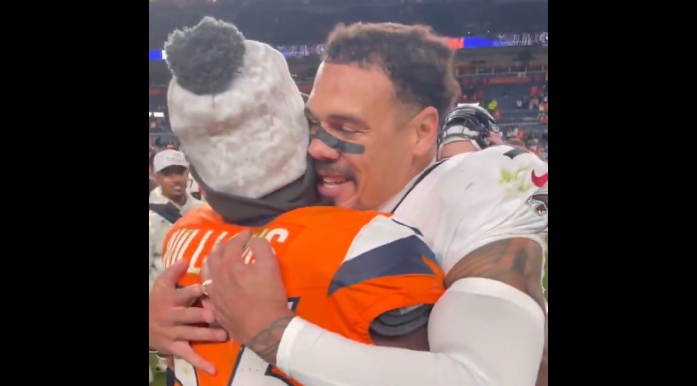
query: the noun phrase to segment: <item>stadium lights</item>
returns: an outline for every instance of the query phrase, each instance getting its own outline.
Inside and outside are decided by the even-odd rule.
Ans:
[[[149,117],[152,116],[159,118],[163,118],[165,117],[164,113],[160,112],[149,112]]]

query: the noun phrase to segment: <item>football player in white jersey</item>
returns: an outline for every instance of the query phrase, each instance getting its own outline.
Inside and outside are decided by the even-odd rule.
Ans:
[[[440,118],[448,111],[459,91],[452,69],[453,51],[426,27],[383,23],[340,26],[331,34],[305,111],[314,135],[308,151],[316,161],[320,193],[333,199],[337,206],[394,213],[394,219],[419,228],[446,273],[447,291],[431,311],[428,333],[431,353],[363,345],[328,332],[296,316],[290,320],[284,310],[276,322],[262,326],[251,322],[263,314],[265,320],[278,311],[266,305],[280,294],[267,290],[278,286],[253,280],[254,285],[267,291],[248,290],[238,293],[259,306],[238,316],[237,325],[249,336],[263,336],[265,344],[260,349],[281,370],[305,386],[382,386],[386,384],[460,386],[532,386],[536,383],[544,348],[546,309],[541,283],[544,246],[539,233],[547,226],[547,212],[538,210],[546,198],[547,165],[534,155],[512,147],[499,146],[435,162]],[[406,322],[400,317],[414,310],[404,310],[392,316],[394,323]],[[236,285],[246,287],[250,284],[238,278]]]
[[[500,131],[493,116],[483,108],[475,104],[460,104],[445,115],[442,120],[438,148],[439,159],[445,159],[457,155],[477,151],[496,145],[500,145],[502,141]],[[544,280],[545,298],[548,300],[546,279],[547,271],[546,266],[548,258],[548,227],[540,233],[545,242],[545,276]],[[536,155],[533,151],[526,148],[522,140],[515,137],[507,140],[502,143]],[[540,202],[539,210],[548,211],[548,201]],[[545,185],[547,180],[538,180],[537,185]]]
[[[462,104],[449,111],[442,120],[438,148],[439,159],[443,159],[488,148],[495,145],[500,145],[502,141],[500,131],[493,116],[477,105],[469,104]],[[545,300],[547,298],[548,227],[539,234],[545,241],[545,257],[543,285],[545,292]],[[547,383],[547,364],[548,360],[547,343],[545,341],[545,350],[538,380],[538,384],[542,385]],[[533,154],[535,153],[528,150],[523,142],[516,137],[504,141],[505,144]],[[546,212],[548,208],[548,203],[546,199],[535,203],[538,204],[537,210]],[[535,184],[544,186],[548,182],[540,180]],[[530,204],[534,206],[535,202],[531,199]]]
[[[502,140],[500,132],[494,118],[483,108],[475,104],[460,104],[445,115],[441,120],[443,122],[439,138],[438,151],[438,159],[441,160],[458,154],[462,154],[484,149],[492,145],[498,145],[502,144]]]

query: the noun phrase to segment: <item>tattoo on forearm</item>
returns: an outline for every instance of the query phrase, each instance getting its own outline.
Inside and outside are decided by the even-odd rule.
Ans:
[[[269,364],[275,365],[277,351],[284,331],[294,316],[284,316],[272,322],[267,328],[263,330],[247,342],[245,346],[256,353],[261,358]]]
[[[532,297],[541,307],[545,308],[545,301],[541,281],[543,265],[543,250],[540,245],[531,240],[523,238],[513,238],[490,243],[472,252],[459,261],[446,276],[446,288],[457,280],[466,277],[479,277],[497,280],[510,285],[522,291]]]

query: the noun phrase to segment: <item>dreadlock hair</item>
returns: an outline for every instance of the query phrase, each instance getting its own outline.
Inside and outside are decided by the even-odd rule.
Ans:
[[[340,24],[330,33],[323,56],[323,62],[339,64],[355,64],[362,68],[378,68],[388,76],[394,85],[397,98],[405,104],[415,106],[421,109],[431,106],[435,108],[442,118],[460,93],[459,86],[454,76],[453,62],[454,52],[446,43],[444,39],[434,33],[430,27],[418,25],[411,26],[395,23],[355,23],[347,26]]]

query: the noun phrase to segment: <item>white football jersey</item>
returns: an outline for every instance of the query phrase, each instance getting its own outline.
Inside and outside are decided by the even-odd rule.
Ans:
[[[446,273],[463,257],[478,248],[489,243],[508,238],[523,237],[537,241],[544,249],[544,240],[539,234],[548,227],[548,166],[539,157],[526,151],[508,146],[496,146],[481,151],[457,155],[426,169],[402,195],[401,201],[389,203],[382,211],[393,211],[395,220],[414,226],[422,232],[426,241],[435,253],[438,262]]]
[[[199,196],[200,192],[198,183],[195,181],[191,174],[188,175],[188,180],[187,191],[195,197],[199,198]]]

